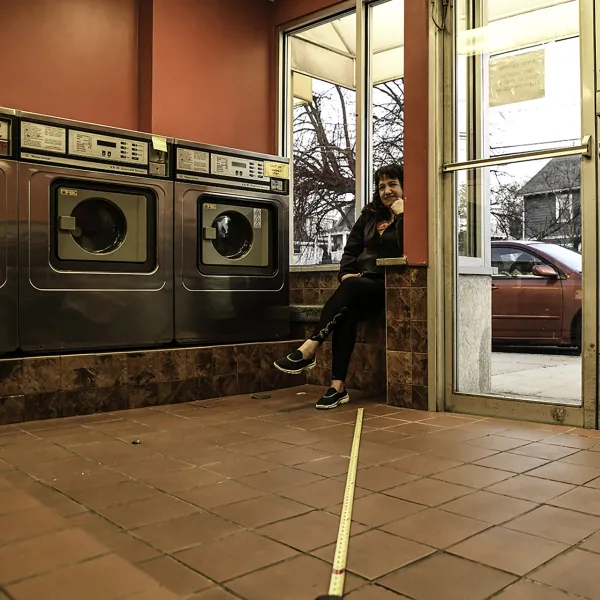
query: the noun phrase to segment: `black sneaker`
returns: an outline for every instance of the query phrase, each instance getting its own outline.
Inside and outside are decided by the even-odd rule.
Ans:
[[[274,362],[274,366],[279,370],[287,374],[299,374],[306,370],[314,368],[316,364],[316,356],[306,359],[304,357],[299,349],[284,357]]]
[[[350,398],[348,393],[345,389],[339,393],[335,388],[332,387],[320,398],[316,404],[316,409],[331,409],[335,408],[339,405],[349,402]]]

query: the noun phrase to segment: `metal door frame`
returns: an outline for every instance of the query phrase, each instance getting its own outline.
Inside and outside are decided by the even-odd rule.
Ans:
[[[600,222],[596,199],[600,183],[598,176],[598,118],[596,104],[600,109],[600,91],[596,85],[599,78],[600,50],[596,43],[596,32],[600,26],[600,0],[579,0],[581,75],[581,131],[584,138],[580,147],[521,153],[468,162],[455,163],[454,78],[455,39],[454,6],[450,6],[445,28],[430,45],[442,76],[438,86],[438,96],[431,98],[444,125],[438,140],[435,179],[430,198],[430,208],[437,209],[433,214],[444,225],[440,231],[438,222],[432,230],[432,265],[438,264],[438,268],[431,271],[431,282],[441,292],[431,299],[431,307],[435,308],[439,321],[429,325],[433,336],[430,356],[433,360],[431,378],[437,378],[436,394],[431,400],[430,408],[448,411],[592,428],[598,427],[598,271],[598,234]],[[582,406],[562,405],[501,396],[462,394],[455,391],[457,357],[456,332],[458,261],[456,246],[456,206],[454,175],[456,171],[576,154],[590,157],[582,160],[581,181],[582,196],[581,211],[583,247],[583,275]]]

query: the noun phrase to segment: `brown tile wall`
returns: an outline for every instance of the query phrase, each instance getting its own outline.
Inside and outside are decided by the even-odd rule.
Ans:
[[[428,367],[427,342],[427,267],[417,267],[386,267],[386,340],[387,362],[387,401],[390,405],[424,410],[428,410],[427,389]]]
[[[274,360],[296,348],[300,342],[296,341],[281,342],[102,354],[70,355],[34,358],[0,360],[0,425],[21,422],[175,403],[272,390],[305,384],[305,375],[289,376],[275,370],[272,366]]]
[[[385,320],[383,314],[378,318],[359,324],[357,342],[348,373],[347,388],[376,393],[384,393],[386,388],[385,343]],[[337,272],[298,272],[290,274],[291,305],[323,305],[337,287]],[[317,356],[317,368],[307,373],[307,383],[325,386],[329,385],[331,378],[331,364],[332,352],[331,343],[329,339],[322,347]],[[312,335],[315,323],[292,323],[292,334],[294,338],[306,339]]]

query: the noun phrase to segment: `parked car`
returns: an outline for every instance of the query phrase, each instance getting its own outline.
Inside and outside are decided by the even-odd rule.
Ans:
[[[581,349],[582,327],[582,255],[555,244],[533,241],[492,241],[492,266],[497,269],[497,274],[492,277],[492,343],[496,345],[505,344],[519,345],[526,344],[545,346],[569,346]]]

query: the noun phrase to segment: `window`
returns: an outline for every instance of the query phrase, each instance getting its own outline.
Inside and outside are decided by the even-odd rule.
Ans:
[[[535,277],[533,273],[533,266],[545,264],[540,258],[528,252],[518,248],[508,247],[492,247],[492,266],[498,269],[496,277],[501,278],[512,278]]]
[[[574,217],[573,195],[570,193],[557,193],[555,196],[556,220],[561,223],[570,223]]]
[[[360,2],[358,12],[332,13],[328,18],[284,32],[284,103],[287,107],[283,146],[291,157],[293,169],[291,208],[294,265],[339,264],[345,243],[359,213],[372,196],[372,168],[403,160],[404,120],[404,0],[388,0],[371,4]],[[357,90],[366,92],[366,103],[357,105]],[[365,29],[363,36],[357,36],[357,26]],[[368,39],[368,45],[358,39]]]

